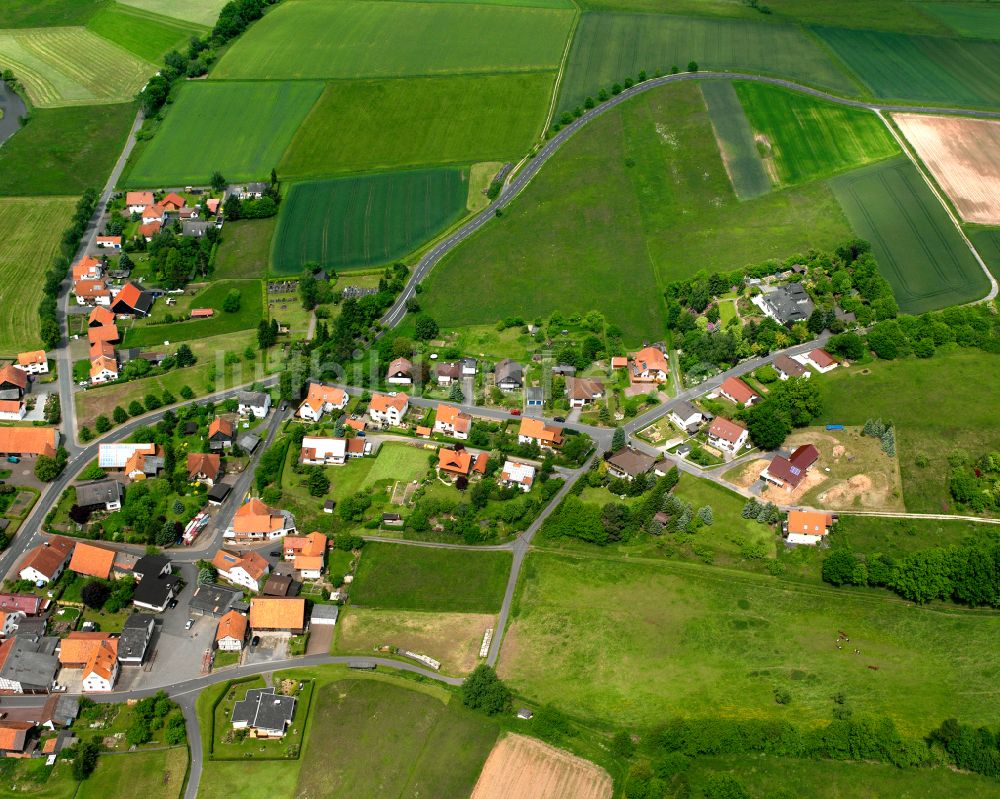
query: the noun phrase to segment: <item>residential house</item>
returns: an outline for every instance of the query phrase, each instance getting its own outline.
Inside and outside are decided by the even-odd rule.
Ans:
[[[83,632],[73,631],[60,642],[58,658],[60,665],[64,668],[82,670],[82,692],[110,692],[119,673],[118,652],[118,638],[104,632]]]
[[[136,564],[142,559],[142,556],[129,552],[116,550],[116,556],[112,568],[112,576],[116,579],[127,577],[133,577]]]
[[[59,664],[55,651],[59,639],[43,636],[19,635],[0,643],[0,690],[18,694],[47,693],[51,690]]]
[[[238,402],[238,413],[242,416],[253,416],[259,419],[266,418],[271,406],[271,398],[269,393],[265,392],[240,391],[237,396]]]
[[[307,394],[297,410],[297,414],[300,418],[318,423],[326,413],[345,408],[349,401],[349,395],[341,388],[313,382],[309,384]]]
[[[25,613],[21,611],[0,611],[0,637],[7,638],[14,634],[22,622],[26,617]]]
[[[221,456],[216,453],[188,453],[187,458],[187,465],[189,481],[203,484],[210,488],[217,482],[222,472],[222,463]]]
[[[23,371],[11,365],[0,368],[0,399],[20,400],[28,392],[29,380],[28,375]]]
[[[220,548],[215,554],[212,563],[221,578],[229,582],[256,593],[260,590],[260,582],[262,578],[266,577],[270,570],[268,563],[262,556],[253,551],[242,554],[233,553]]]
[[[113,345],[109,343],[94,343],[90,349],[90,383],[99,384],[113,381],[118,379],[119,375],[118,362]]]
[[[44,350],[38,350],[34,351],[22,352],[17,355],[17,362],[13,365],[17,368],[29,374],[35,375],[48,373],[49,371],[47,356]]]
[[[243,603],[243,591],[236,588],[215,583],[198,584],[189,602],[189,609],[193,614],[202,616],[207,615],[217,618],[221,617],[229,611],[240,607]]]
[[[233,729],[248,731],[250,737],[263,739],[284,737],[294,717],[297,698],[278,694],[273,687],[248,689],[244,699],[234,703],[231,719]]]
[[[775,357],[773,362],[773,366],[780,380],[787,380],[790,378],[806,378],[810,377],[811,373],[805,366],[787,355],[782,354]]]
[[[411,385],[413,381],[414,366],[407,358],[397,358],[390,363],[387,373],[386,382],[391,385]]]
[[[92,309],[88,319],[88,328],[97,328],[107,326],[114,326],[115,322],[115,315],[108,307],[99,306]]]
[[[834,514],[816,511],[791,510],[783,526],[783,535],[788,543],[793,544],[818,545],[830,531],[837,518]]]
[[[562,428],[548,424],[542,419],[522,418],[518,433],[518,441],[522,444],[534,442],[543,448],[552,449],[562,445],[563,440]]]
[[[365,438],[355,437],[347,440],[347,458],[360,458],[371,454],[372,450],[372,443]]]
[[[30,550],[22,560],[19,567],[19,575],[21,579],[30,581],[37,584],[48,584],[54,582],[62,573],[69,561],[74,549],[74,544],[72,540],[58,535],[53,535],[46,541]]]
[[[258,597],[251,600],[249,622],[254,633],[268,632],[285,633],[296,635],[303,633],[305,629],[305,600],[301,598],[284,598]]]
[[[728,400],[739,405],[751,405],[760,399],[760,395],[742,380],[735,377],[729,377],[724,380],[719,389],[719,393]]]
[[[158,221],[152,221],[152,222],[141,224],[138,229],[138,235],[142,237],[146,242],[150,242],[162,229],[162,222]]]
[[[22,401],[10,399],[0,399],[0,420],[9,421],[20,421],[26,416],[26,405]]]
[[[650,346],[642,349],[634,354],[630,371],[631,382],[650,383],[662,383],[668,380],[670,371],[669,360],[663,351],[656,347]]]
[[[69,565],[69,570],[78,574],[105,580],[110,579],[115,559],[115,550],[103,547],[84,541],[78,541],[75,546]]]
[[[193,218],[183,219],[184,211],[181,211],[182,220],[181,225],[181,236],[188,238],[200,238],[208,234],[208,231],[216,227],[212,222],[199,220]],[[195,216],[198,214],[194,211],[189,211],[191,215]]]
[[[320,532],[313,532],[305,536],[287,536],[283,543],[283,555],[285,559],[292,561],[294,569],[299,572],[302,579],[319,579],[325,564],[325,560],[328,544],[328,538]]]
[[[614,453],[607,460],[608,472],[614,477],[626,480],[630,482],[637,477],[650,471],[656,461],[655,457],[639,451],[629,446],[625,446]]]
[[[0,612],[11,613],[20,613],[29,616],[37,616],[41,609],[42,601],[42,597],[32,594],[0,593]]]
[[[99,444],[98,452],[98,464],[103,469],[112,469],[121,470],[125,476],[131,480],[142,479],[153,476],[164,467],[164,454],[162,448],[152,443],[118,443]]]
[[[374,394],[369,403],[368,414],[374,424],[381,426],[401,426],[404,418],[409,408],[409,402],[406,394],[397,394],[393,396],[381,394]]]
[[[162,555],[144,555],[133,565],[133,575],[139,582],[148,577],[154,578],[172,575],[173,571],[172,565],[168,558]]]
[[[130,214],[136,213],[140,213],[148,206],[154,204],[154,195],[152,191],[131,191],[126,193],[126,205]]]
[[[570,406],[574,408],[581,408],[605,397],[605,388],[602,380],[566,377],[566,391]]]
[[[102,509],[106,511],[120,510],[124,494],[124,485],[116,479],[107,478],[102,480],[97,480],[79,484],[75,487],[76,495],[76,505],[82,508],[95,509]]]
[[[477,373],[478,365],[476,359],[469,357],[460,359],[460,363],[463,377],[474,377]]]
[[[523,367],[518,363],[510,359],[504,359],[496,364],[494,368],[494,380],[496,387],[503,391],[509,392],[517,390],[523,387]]]
[[[102,325],[89,327],[87,332],[89,343],[93,345],[101,343],[106,343],[113,344],[120,341],[120,332],[114,323],[110,323]],[[103,307],[99,310],[106,310]]]
[[[186,199],[174,192],[170,192],[159,203],[165,210],[175,212],[186,206]]]
[[[178,218],[182,223],[199,219],[200,215],[198,206],[181,208],[177,212]],[[206,222],[202,222],[201,224],[209,228],[213,224]]]
[[[270,184],[263,182],[252,182],[238,188],[237,195],[240,200],[261,199],[268,189]]]
[[[146,224],[154,222],[164,223],[166,218],[166,209],[162,205],[156,204],[150,204],[141,211],[141,223]]]
[[[71,271],[73,281],[92,281],[101,279],[104,275],[104,265],[102,260],[86,255],[72,265]]]
[[[52,427],[0,427],[0,456],[17,456],[22,457],[44,455],[55,457],[59,440],[59,434],[57,429]]]
[[[819,458],[819,451],[813,444],[807,444],[799,447],[787,458],[779,455],[773,458],[761,474],[761,478],[781,488],[791,491],[798,487],[806,477],[808,471],[816,462]]]
[[[516,461],[506,460],[501,470],[498,482],[501,486],[508,487],[516,487],[526,493],[531,490],[535,476],[535,469],[533,466]]]
[[[795,359],[806,366],[813,368],[820,373],[825,374],[835,368],[839,365],[838,361],[831,356],[828,352],[821,348],[817,348],[804,355],[796,356]]]
[[[749,434],[747,429],[739,424],[723,417],[716,417],[709,428],[708,435],[708,444],[731,454],[737,453],[745,444]]]
[[[95,242],[97,247],[103,249],[121,250],[122,246],[122,236],[97,236]]]
[[[814,305],[801,283],[795,282],[777,286],[771,291],[757,295],[753,298],[753,302],[769,317],[784,325],[788,325],[808,319],[814,309]]]
[[[433,431],[461,440],[468,438],[472,422],[472,416],[463,412],[456,406],[444,404],[439,404],[436,410],[435,421]]]
[[[696,432],[704,420],[704,416],[700,410],[690,402],[685,400],[680,400],[674,405],[669,414],[670,420],[681,429],[689,433]]]
[[[342,465],[346,463],[347,455],[347,439],[341,438],[305,436],[302,440],[299,462],[304,464],[313,465]]]
[[[245,643],[249,627],[247,618],[234,610],[230,610],[221,617],[218,624],[215,641],[218,651],[235,652],[241,651]]]
[[[208,429],[208,440],[210,449],[215,450],[227,449],[232,447],[234,439],[234,426],[232,422],[221,417],[216,416],[211,423]]]
[[[460,362],[452,362],[448,363],[440,363],[435,366],[435,375],[438,385],[443,386],[449,386],[453,383],[461,380],[462,374],[462,368]]]
[[[179,590],[180,579],[177,575],[169,574],[160,574],[145,577],[138,582],[133,597],[133,604],[138,607],[163,613],[169,603],[176,595]]]
[[[295,533],[295,524],[292,515],[286,511],[272,509],[259,499],[253,498],[238,508],[234,515],[232,525],[224,534],[224,538],[242,542],[269,540]]]
[[[117,644],[117,655],[119,663],[126,665],[141,665],[145,659],[155,628],[155,617],[148,614],[133,613],[125,620],[122,631]]]
[[[26,751],[29,747],[30,735],[35,726],[33,722],[28,721],[6,720],[0,722],[0,756],[16,758],[30,756]]]
[[[125,284],[115,296],[111,304],[111,309],[116,315],[129,316],[134,318],[148,316],[154,300],[154,295],[150,292],[143,291],[134,283],[130,282]]]
[[[482,453],[476,456],[464,449],[454,449],[441,447],[438,451],[438,472],[447,474],[456,477],[480,476],[485,473],[485,468],[489,458],[488,454]]]

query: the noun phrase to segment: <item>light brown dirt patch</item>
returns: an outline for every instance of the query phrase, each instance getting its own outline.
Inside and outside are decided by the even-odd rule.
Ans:
[[[531,738],[510,733],[495,745],[486,762],[470,799],[606,799],[610,799],[613,789],[611,777],[605,770],[590,762]]]
[[[767,460],[762,459],[753,461],[748,464],[734,477],[732,473],[738,471],[735,469],[725,475],[725,479],[737,486],[741,488],[747,488],[757,481],[768,464]]]
[[[963,220],[983,224],[1000,224],[1000,121],[954,117],[943,117],[915,114],[894,114],[893,118],[924,163],[955,206]]]

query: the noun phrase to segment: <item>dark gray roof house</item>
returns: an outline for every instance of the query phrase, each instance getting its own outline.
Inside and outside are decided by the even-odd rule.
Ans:
[[[138,665],[142,663],[145,658],[155,627],[155,617],[145,614],[133,614],[125,620],[118,644],[117,654],[119,662],[125,664]]]
[[[772,291],[761,295],[761,299],[765,313],[784,325],[808,319],[814,309],[814,305],[800,282],[779,285]]]
[[[615,453],[607,460],[609,473],[616,477],[622,478],[630,481],[636,477],[649,471],[652,467],[655,461],[654,457],[638,451],[627,445]]]
[[[232,487],[226,483],[220,482],[215,482],[209,490],[207,495],[210,503],[218,505],[225,501],[226,498],[231,491]]]
[[[109,509],[113,506],[120,506],[125,493],[124,486],[117,480],[108,478],[108,479],[94,481],[77,485],[76,489],[77,505],[81,507],[96,507],[100,506]]]
[[[504,359],[496,364],[494,371],[495,375],[495,383],[497,387],[503,390],[514,390],[523,386],[523,367],[518,363],[510,359]]]
[[[169,559],[161,555],[145,555],[136,562],[133,568],[133,574],[137,581],[142,581],[146,576],[155,577],[170,574],[172,569]]]
[[[9,649],[0,668],[0,678],[8,689],[20,693],[48,692],[59,667],[58,659],[54,653],[58,642],[56,638],[20,635],[5,644]]]
[[[169,602],[178,591],[180,580],[179,576],[171,574],[148,574],[141,579],[136,586],[133,598],[133,604],[139,607],[161,612],[165,610]]]
[[[213,583],[197,585],[188,605],[192,612],[202,615],[208,615],[216,617],[220,617],[233,608],[233,604],[242,598],[242,591],[237,589]]]
[[[238,701],[234,704],[231,719],[234,729],[253,729],[259,737],[283,737],[294,716],[296,701],[295,697],[276,694],[274,687],[263,689],[250,689],[243,700]]]
[[[786,355],[782,354],[775,357],[773,364],[775,369],[783,379],[794,377],[799,377],[808,374],[808,370],[800,363]]]
[[[199,238],[204,236],[210,228],[215,227],[213,222],[198,220],[186,220],[181,222],[181,235],[185,237]]]

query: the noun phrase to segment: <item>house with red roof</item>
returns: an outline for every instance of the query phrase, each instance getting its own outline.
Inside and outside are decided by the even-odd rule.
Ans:
[[[145,239],[146,242],[150,242],[162,229],[162,222],[155,220],[150,222],[142,224],[138,229],[138,235]]]
[[[760,395],[742,380],[735,377],[729,377],[724,380],[719,389],[719,393],[727,399],[739,405],[744,405],[748,406],[761,399]]]
[[[153,293],[143,291],[133,281],[125,284],[115,296],[111,304],[111,311],[117,315],[136,317],[144,317],[148,315],[153,303]]]
[[[74,282],[73,293],[78,305],[95,305],[110,306],[112,294],[103,279],[81,279]]]
[[[177,211],[186,206],[186,200],[181,196],[174,192],[169,192],[164,198],[160,200],[159,205],[168,211]]]
[[[29,374],[44,374],[49,372],[47,356],[44,350],[36,350],[18,353],[15,367]]]
[[[154,204],[154,195],[152,191],[130,191],[126,193],[126,205],[130,214],[135,213],[140,213],[148,206]]]
[[[438,473],[458,477],[483,476],[489,457],[485,452],[475,456],[467,450],[441,447],[438,451]]]
[[[821,374],[825,374],[838,366],[839,362],[835,359],[825,350],[821,348],[817,348],[804,355],[796,356],[796,360],[806,366],[813,368]]]
[[[657,347],[649,346],[635,353],[633,357],[630,373],[632,382],[642,382],[663,383],[668,379],[670,370],[669,362],[664,352]]]
[[[437,407],[433,431],[461,440],[467,439],[472,422],[472,417],[468,414],[461,411],[458,407],[441,403]]]
[[[122,236],[97,236],[95,240],[96,246],[99,248],[105,249],[120,250],[122,246]]]
[[[95,280],[100,279],[103,275],[103,264],[101,260],[88,255],[86,255],[72,265],[72,278],[74,281],[83,280]]]
[[[712,446],[729,453],[734,454],[742,448],[746,442],[749,434],[747,429],[739,424],[723,417],[716,417],[709,428],[708,435],[708,443]]]
[[[307,395],[298,408],[297,414],[300,418],[310,421],[317,422],[321,420],[324,414],[336,410],[342,410],[348,404],[349,396],[343,389],[315,382],[311,382],[308,387]]]
[[[806,477],[808,470],[819,460],[819,451],[813,444],[806,444],[799,447],[787,458],[779,455],[772,460],[760,475],[762,479],[780,488],[791,491],[798,487]]]
[[[409,408],[408,397],[404,394],[397,394],[393,396],[381,394],[374,394],[369,403],[368,414],[374,424],[381,426],[400,426]]]
[[[141,220],[143,224],[148,224],[152,222],[159,222],[162,224],[165,220],[166,209],[162,205],[156,204],[151,204],[143,209],[141,213]]]

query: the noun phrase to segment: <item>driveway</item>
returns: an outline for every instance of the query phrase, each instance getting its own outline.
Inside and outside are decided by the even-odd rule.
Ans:
[[[44,409],[49,393],[47,392],[32,393],[35,403],[34,408],[26,412],[23,421],[27,422],[44,421]]]
[[[274,661],[284,660],[288,658],[288,649],[289,639],[288,635],[272,634],[263,634],[259,644],[255,647],[251,646],[246,649],[242,665],[265,664]]]
[[[335,629],[335,625],[313,624],[310,629],[310,633],[305,654],[307,655],[320,654],[330,654]]]

